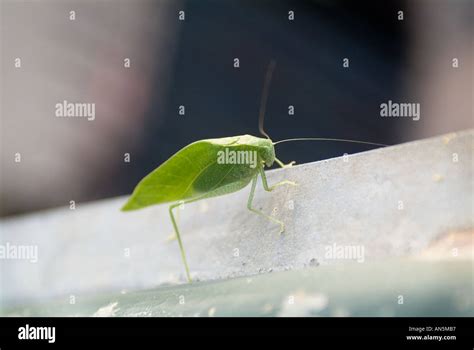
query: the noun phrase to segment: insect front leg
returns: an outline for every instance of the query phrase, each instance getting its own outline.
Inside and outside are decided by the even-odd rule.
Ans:
[[[280,227],[280,234],[284,232],[285,228],[285,226],[283,222],[274,218],[273,217],[253,208],[252,205],[255,191],[257,180],[257,175],[258,177],[257,173],[252,180],[251,189],[248,200],[247,207],[249,210],[268,219],[269,220],[276,223],[281,226]]]
[[[291,163],[285,164],[275,157],[275,160],[280,167],[285,168],[292,167],[296,162],[294,161],[289,162]]]
[[[288,185],[297,186],[297,183],[287,180],[282,181],[275,184],[270,187],[268,185],[265,173],[263,167],[260,167],[259,170],[262,180],[263,188],[267,191],[271,192],[272,191],[276,188],[283,185]]]

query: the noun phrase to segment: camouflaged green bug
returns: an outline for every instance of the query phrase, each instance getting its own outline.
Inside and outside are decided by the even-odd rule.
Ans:
[[[263,188],[267,191],[271,191],[281,185],[296,185],[293,181],[284,180],[269,187],[264,170],[264,166],[271,167],[275,162],[282,167],[291,166],[294,162],[285,165],[275,157],[274,144],[290,141],[309,140],[321,140],[344,141],[371,144],[375,143],[350,140],[315,138],[303,138],[282,140],[274,143],[263,129],[263,123],[269,83],[275,64],[272,60],[266,75],[259,117],[259,131],[267,138],[263,138],[247,135],[201,140],[190,144],[179,151],[139,182],[128,201],[123,207],[123,211],[137,210],[151,205],[170,203],[169,212],[173,226],[179,245],[188,281],[192,281],[185,252],[176,220],[173,213],[173,209],[181,205],[212,197],[220,196],[238,191],[242,189],[251,183],[251,188],[247,204],[249,210],[272,221],[280,226],[280,233],[284,231],[285,226],[283,222],[252,207],[258,175],[262,180]]]

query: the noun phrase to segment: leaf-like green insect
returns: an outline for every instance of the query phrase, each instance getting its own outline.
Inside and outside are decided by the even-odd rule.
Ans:
[[[282,167],[292,166],[293,162],[286,165],[276,158],[274,145],[282,142],[306,140],[323,140],[352,142],[383,146],[382,144],[350,140],[318,138],[304,138],[290,139],[273,142],[265,132],[263,126],[268,89],[275,63],[271,61],[265,79],[259,118],[259,130],[266,138],[255,137],[248,135],[202,140],[192,143],[180,150],[139,182],[128,201],[121,209],[125,211],[140,209],[151,205],[170,203],[169,212],[179,245],[188,280],[191,281],[191,277],[178,227],[172,210],[180,205],[194,202],[202,199],[219,196],[235,192],[242,189],[251,183],[251,188],[247,204],[249,210],[274,222],[280,226],[280,233],[284,231],[284,223],[279,220],[256,209],[252,205],[258,175],[262,180],[263,188],[267,191],[271,191],[281,185],[296,185],[293,181],[284,180],[269,187],[264,170],[264,166],[271,167],[275,161]]]

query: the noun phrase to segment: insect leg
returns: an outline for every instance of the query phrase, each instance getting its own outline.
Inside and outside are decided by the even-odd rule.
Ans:
[[[191,276],[190,275],[189,268],[187,262],[185,253],[181,239],[176,221],[173,214],[173,209],[177,207],[183,203],[182,201],[181,203],[177,203],[172,205],[169,207],[169,211],[172,222],[176,235],[179,245],[183,262],[184,263],[188,282],[192,282]]]
[[[166,242],[170,242],[175,240],[177,239],[176,234],[174,231],[172,232],[171,232],[169,236],[166,238]],[[178,210],[175,216],[176,221],[178,224],[180,220],[179,218],[180,214],[180,210]]]
[[[280,234],[284,232],[285,228],[285,226],[283,222],[272,217],[252,207],[252,204],[257,181],[257,175],[255,175],[255,176],[252,180],[251,189],[248,200],[247,207],[249,210],[264,217],[273,222],[277,223],[280,227]]]
[[[262,179],[262,183],[265,190],[271,192],[269,191],[273,191],[276,188],[283,185],[288,185],[297,186],[297,183],[296,183],[292,181],[285,180],[277,183],[270,187],[268,185],[265,173],[262,166],[261,168],[260,166],[259,171]]]
[[[287,168],[290,167],[296,163],[295,161],[291,161],[290,163],[286,164],[285,164],[275,157],[275,160],[279,166],[283,168]]]

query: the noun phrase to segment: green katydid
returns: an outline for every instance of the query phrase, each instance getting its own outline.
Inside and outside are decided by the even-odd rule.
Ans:
[[[252,205],[258,176],[261,177],[263,188],[269,192],[282,185],[297,185],[293,181],[285,180],[269,186],[264,171],[264,166],[271,167],[275,161],[281,167],[290,167],[294,162],[285,165],[275,155],[274,145],[285,142],[305,140],[350,142],[381,146],[387,146],[377,143],[351,140],[320,138],[300,138],[281,140],[274,143],[263,129],[264,117],[269,85],[275,65],[273,60],[269,65],[265,78],[259,117],[259,131],[265,138],[256,137],[248,135],[202,140],[190,144],[179,151],[140,181],[122,210],[127,211],[139,209],[152,205],[167,203],[174,203],[169,206],[169,213],[181,253],[188,281],[191,282],[191,275],[187,262],[184,248],[176,220],[173,213],[173,209],[183,204],[191,203],[200,200],[232,193],[242,189],[251,183],[251,187],[247,205],[249,210],[264,217],[280,226],[280,234],[284,231],[284,223],[279,220],[256,209]],[[227,161],[219,162],[219,158],[230,153],[235,156]],[[235,162],[236,155],[247,162]],[[253,158],[253,162],[248,161]]]

